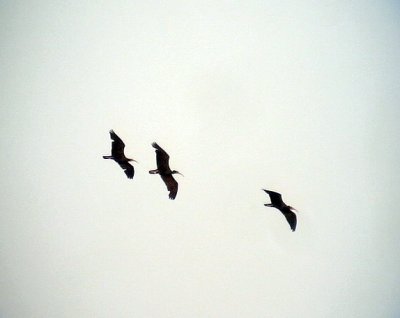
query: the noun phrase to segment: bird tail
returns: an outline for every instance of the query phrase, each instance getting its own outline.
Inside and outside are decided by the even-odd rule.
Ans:
[[[104,159],[113,159],[113,156],[103,156]]]

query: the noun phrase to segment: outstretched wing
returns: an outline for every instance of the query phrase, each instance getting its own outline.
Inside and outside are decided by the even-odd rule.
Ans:
[[[127,162],[119,162],[120,167],[123,169],[126,175],[129,179],[132,179],[134,175],[135,171],[133,166]]]
[[[292,231],[295,231],[297,223],[297,218],[295,213],[293,212],[285,212],[284,215],[289,224]]]
[[[161,174],[166,173],[170,173],[169,160],[169,155],[155,142],[153,142],[152,145],[156,150],[156,157],[157,167],[160,173]]]
[[[172,175],[160,175],[162,179],[166,185],[169,192],[169,198],[172,200],[174,200],[177,194],[178,190],[178,183],[174,178]]]
[[[281,194],[273,191],[263,189],[270,197],[271,202],[274,206],[279,207],[285,206],[285,203],[283,202]]]
[[[125,157],[124,152],[125,145],[124,143],[118,135],[112,130],[110,130],[110,136],[113,141],[112,143],[112,147],[111,152],[113,157],[118,158],[123,158]]]

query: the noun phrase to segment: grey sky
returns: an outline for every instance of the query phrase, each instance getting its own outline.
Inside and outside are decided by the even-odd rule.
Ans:
[[[398,317],[400,313],[399,215],[396,203],[399,186],[399,62],[400,50],[399,5],[394,1],[115,1],[65,3],[60,1],[1,1],[0,6],[0,74],[1,140],[0,261],[0,316],[5,317],[311,317]],[[147,173],[156,166],[152,141],[156,141],[171,155],[170,166],[186,175],[177,177],[180,186],[176,201],[168,201],[168,193],[160,178]],[[125,141],[127,155],[139,161],[134,179],[129,181],[115,163],[100,158],[111,150],[108,129],[113,129]],[[269,201],[261,187],[281,192],[285,201],[298,209],[298,230],[293,234],[281,213],[262,205]]]

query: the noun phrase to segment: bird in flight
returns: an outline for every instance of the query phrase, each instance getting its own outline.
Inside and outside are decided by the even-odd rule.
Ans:
[[[284,215],[292,230],[293,231],[295,231],[297,223],[297,219],[296,215],[293,211],[298,211],[292,207],[287,205],[283,202],[281,194],[276,192],[263,189],[269,196],[271,201],[272,202],[268,204],[264,204],[265,206],[277,208]]]
[[[155,142],[153,142],[152,145],[156,150],[156,157],[157,169],[151,170],[148,172],[151,174],[159,174],[166,185],[169,192],[169,199],[174,200],[177,194],[178,190],[178,182],[174,179],[173,174],[179,174],[183,176],[182,174],[175,170],[171,170],[169,166],[169,155]]]
[[[137,162],[136,160],[132,159],[126,157],[124,153],[125,144],[124,143],[116,133],[112,130],[109,131],[111,139],[113,140],[111,150],[111,155],[105,156],[102,157],[105,159],[112,159],[120,165],[120,166],[124,171],[126,175],[129,179],[132,179],[134,175],[134,167],[128,162],[131,161]]]

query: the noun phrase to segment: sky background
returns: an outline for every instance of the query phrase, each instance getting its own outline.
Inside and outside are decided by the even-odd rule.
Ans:
[[[397,201],[400,179],[399,107],[400,95],[400,4],[396,1],[171,1],[0,1],[0,121],[1,142],[0,165],[0,317],[206,317],[215,318],[248,317],[325,317],[400,317],[400,219]],[[153,140],[169,153],[171,167],[185,174],[177,177],[180,192],[172,202],[160,177],[147,174],[156,167]],[[129,181],[116,163],[101,158],[110,152],[109,130],[113,128],[126,144],[126,155],[139,161],[134,179]],[[263,206],[270,201],[261,188],[282,192],[284,201],[298,209],[298,228],[293,234],[280,211]]]

